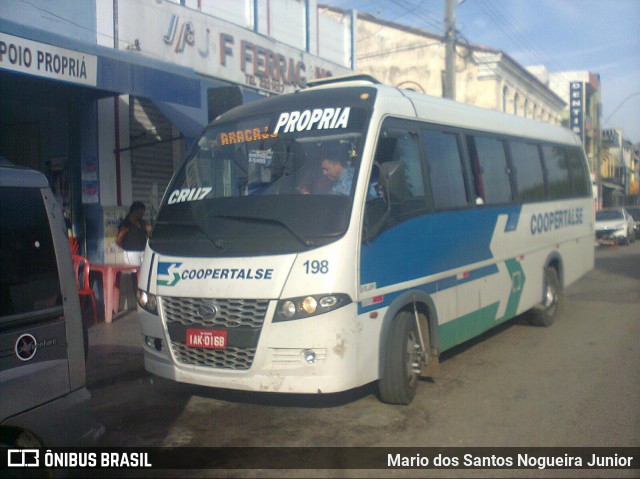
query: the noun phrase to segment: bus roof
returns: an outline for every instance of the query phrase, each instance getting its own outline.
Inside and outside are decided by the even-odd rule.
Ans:
[[[431,123],[512,136],[542,140],[557,143],[581,145],[579,138],[569,129],[534,120],[462,103],[381,84],[374,78],[367,75],[353,75],[309,83],[311,87],[303,91],[312,91],[320,89],[369,86],[378,90],[376,103],[387,101],[385,105],[398,105],[397,111],[389,111],[390,114],[406,115],[406,107],[397,103],[401,95],[410,101],[413,107],[412,116]]]

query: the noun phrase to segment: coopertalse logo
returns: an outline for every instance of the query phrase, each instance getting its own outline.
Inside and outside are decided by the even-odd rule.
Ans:
[[[248,281],[257,280],[268,281],[274,279],[274,268],[250,268],[236,267],[214,268],[197,268],[182,267],[184,263],[172,262],[159,262],[157,272],[157,286],[174,287],[181,281],[201,281],[224,280],[243,280]]]
[[[168,262],[159,262],[158,266],[157,275],[157,286],[163,286],[172,287],[176,285],[180,280],[180,274],[179,269],[182,265],[182,263]]]
[[[34,336],[30,334],[26,333],[18,338],[15,345],[15,353],[18,358],[22,361],[28,361],[32,359],[35,355],[37,351],[37,342]]]

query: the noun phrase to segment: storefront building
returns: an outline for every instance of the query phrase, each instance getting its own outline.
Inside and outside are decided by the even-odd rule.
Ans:
[[[446,46],[444,37],[424,30],[381,19],[371,15],[324,6],[324,13],[342,23],[346,30],[355,22],[356,33],[354,42],[357,46],[357,71],[370,74],[384,83],[434,96],[445,96],[445,84],[444,79]],[[465,42],[459,42],[456,46],[455,100],[461,102],[553,124],[560,125],[562,113],[567,103],[550,89],[548,81],[531,72],[503,52]]]
[[[602,182],[605,207],[629,205],[637,205],[640,195],[640,190],[638,178],[638,169],[639,163],[636,150],[631,142],[623,138],[622,128],[603,129],[602,134],[603,157],[602,164]]]
[[[559,72],[548,73],[551,88],[562,98],[567,102],[567,107],[563,113],[562,124],[570,129],[580,137],[586,152],[592,176],[596,208],[601,208],[608,203],[611,196],[617,187],[611,182],[610,177],[607,173],[608,167],[605,162],[602,140],[602,112],[600,75],[589,71],[563,71]]]
[[[171,176],[191,142],[208,122],[231,107],[271,95],[303,89],[308,79],[349,73],[349,53],[332,50],[328,55],[333,61],[321,58],[319,25],[331,32],[331,20],[317,20],[315,1],[263,0],[252,2],[225,2],[227,21],[208,14],[218,2],[204,0],[189,2],[118,0],[114,2],[67,0],[52,3],[38,0],[3,4],[0,27],[0,154],[13,163],[45,172],[58,199],[64,207],[70,233],[78,238],[83,253],[95,262],[118,261],[114,242],[117,226],[134,200],[145,202],[148,220],[152,220]],[[273,17],[278,11],[303,19],[300,32],[274,27],[292,19]],[[283,42],[266,35],[268,31],[282,36]],[[333,36],[344,34],[342,25]]]

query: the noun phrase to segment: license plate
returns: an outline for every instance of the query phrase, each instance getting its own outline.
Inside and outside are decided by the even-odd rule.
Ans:
[[[227,345],[227,330],[195,329],[187,329],[186,336],[186,345],[189,347],[211,349],[226,349]]]

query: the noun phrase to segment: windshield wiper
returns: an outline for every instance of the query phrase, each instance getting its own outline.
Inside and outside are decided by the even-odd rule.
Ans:
[[[193,222],[189,222],[185,221],[181,222],[171,221],[157,221],[156,223],[157,225],[172,226],[179,226],[194,227],[200,231],[211,243],[215,247],[220,250],[223,250],[227,248],[227,243],[223,240],[219,238],[212,237],[200,224]]]
[[[251,216],[228,214],[216,214],[213,218],[220,218],[236,220],[246,220],[254,222],[273,223],[277,224],[283,227],[305,246],[314,246],[316,242],[307,239],[290,227],[288,224],[281,220],[273,218],[270,218]]]

